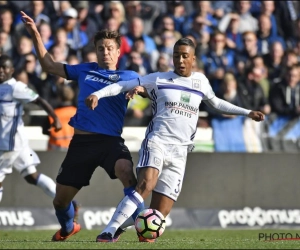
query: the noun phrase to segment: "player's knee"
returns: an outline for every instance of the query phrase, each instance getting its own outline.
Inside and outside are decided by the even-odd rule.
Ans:
[[[63,199],[61,199],[56,196],[53,200],[53,205],[55,209],[63,209],[67,207],[68,207],[69,203],[70,202]]]
[[[137,191],[142,194],[143,193],[148,193],[148,194],[152,192],[155,186],[156,180],[153,178],[144,178],[139,180],[137,185],[136,188]]]
[[[115,174],[122,182],[126,181],[127,182],[136,182],[136,179],[134,175],[132,166],[129,162],[123,161],[118,161],[115,167]]]

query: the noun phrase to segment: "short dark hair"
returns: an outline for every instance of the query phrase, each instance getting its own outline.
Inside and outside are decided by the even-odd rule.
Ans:
[[[118,31],[114,31],[106,29],[104,29],[97,32],[94,37],[94,44],[96,47],[97,42],[102,39],[114,39],[117,44],[117,47],[120,48],[121,44],[121,36],[119,32]]]
[[[13,62],[11,57],[5,54],[1,54],[3,55],[0,55],[0,64],[2,64],[7,61],[9,61],[12,67],[13,67]]]
[[[184,37],[185,38],[181,38],[175,43],[174,47],[177,46],[182,46],[180,45],[189,46],[191,47],[195,50],[196,48],[194,43],[191,39]]]

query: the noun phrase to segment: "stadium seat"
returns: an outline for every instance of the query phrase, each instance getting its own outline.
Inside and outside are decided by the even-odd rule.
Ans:
[[[215,148],[215,152],[247,152],[246,147],[243,135],[243,125],[245,117],[238,116],[234,118],[218,117],[212,119],[213,136]]]
[[[270,117],[266,117],[266,133],[265,138],[267,139],[270,150],[270,151],[279,152],[283,150],[283,140],[282,135],[286,130],[291,119],[290,117],[286,116],[268,116]]]
[[[284,137],[286,139],[294,140],[298,140],[300,137],[300,119],[297,119],[297,120],[293,127],[288,131]]]
[[[286,152],[291,152],[298,153],[300,149],[300,119],[297,118],[296,120],[292,121],[293,124],[286,134],[284,135],[283,140],[283,150]]]
[[[269,128],[269,133],[268,133],[270,137],[274,137],[278,135],[281,130],[287,125],[290,120],[290,117],[286,116],[277,116],[274,121],[270,124],[268,130]]]

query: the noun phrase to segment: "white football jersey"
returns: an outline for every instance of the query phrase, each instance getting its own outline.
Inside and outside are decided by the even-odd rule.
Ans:
[[[0,150],[7,151],[14,151],[21,150],[24,146],[28,145],[28,141],[24,133],[24,124],[22,119],[23,111],[23,104],[33,101],[38,98],[38,94],[33,91],[34,90],[29,89],[27,85],[21,82],[17,82],[14,78],[12,78],[5,82],[0,84],[0,138]]]
[[[191,145],[193,142],[197,128],[197,124],[199,113],[199,107],[202,100],[207,100],[213,98],[215,95],[208,80],[203,73],[193,72],[190,77],[182,77],[171,71],[167,72],[158,72],[139,78],[140,82],[140,85],[145,87],[152,100],[152,108],[153,118],[147,128],[145,139],[151,139],[166,144]]]

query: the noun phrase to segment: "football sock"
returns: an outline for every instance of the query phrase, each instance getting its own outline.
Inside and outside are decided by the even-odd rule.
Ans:
[[[131,194],[134,190],[135,192],[135,186],[129,186],[131,187],[124,188],[123,191],[125,196]]]
[[[145,207],[144,202],[143,202],[139,204],[136,210],[132,215],[132,220],[130,219],[128,219],[127,227],[135,224],[134,223],[134,222],[137,216],[144,208]],[[130,186],[132,187],[124,188],[124,194],[125,196],[130,194],[134,192],[135,192],[135,186]],[[124,230],[125,226],[124,228],[122,224],[122,227]]]
[[[124,197],[120,203],[118,205],[110,221],[103,231],[102,230],[102,234],[104,232],[110,233],[114,235],[117,229],[129,218],[130,218],[140,204],[144,201],[140,194],[136,192],[134,192]]]
[[[3,187],[0,187],[0,201],[1,203],[3,192]]]
[[[41,188],[44,192],[44,193],[53,198],[55,197],[56,189],[56,185],[54,181],[50,178],[47,176],[43,174],[39,174],[39,176],[37,178],[37,183],[36,185]]]
[[[74,208],[74,207],[71,201],[67,208],[63,209],[55,209],[56,215],[59,222],[61,226],[61,235],[64,236],[70,233],[73,229]]]
[[[121,229],[125,230],[127,227],[132,226],[135,224],[135,220],[132,219],[133,215],[125,221],[120,227]]]

